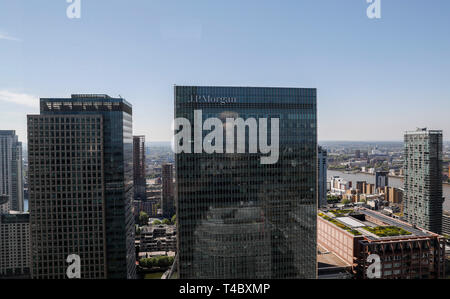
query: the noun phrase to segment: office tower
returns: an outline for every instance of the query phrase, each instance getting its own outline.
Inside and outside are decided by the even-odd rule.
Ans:
[[[24,211],[24,192],[23,171],[22,148],[22,143],[18,141],[18,137],[14,131],[10,131],[0,130],[0,195],[4,195],[9,197],[9,200],[6,204],[0,205],[0,213],[7,213],[11,210],[18,211]]]
[[[162,165],[162,199],[161,197],[162,203],[162,212],[163,216],[168,218],[173,216],[175,212],[174,192],[173,171],[173,164],[166,163]]]
[[[176,196],[177,208],[179,277],[191,279],[252,279],[315,278],[317,274],[316,228],[317,218],[317,148],[316,89],[288,88],[213,87],[175,86],[175,116],[185,124],[175,129],[175,134],[192,129],[189,134],[190,140],[176,141],[176,152],[181,147],[187,150],[176,154]],[[271,143],[272,151],[262,150]],[[216,138],[211,140],[213,126]],[[201,138],[206,147],[201,150]],[[209,146],[214,146],[215,150],[211,152]],[[223,145],[220,139],[223,131]],[[232,137],[234,132],[237,138]]]
[[[360,157],[361,159],[361,151],[360,150],[356,150],[355,153],[355,158],[359,159]]]
[[[134,192],[134,200],[146,200],[146,180],[145,147],[145,136],[133,136],[133,170]]]
[[[383,171],[377,171],[375,177],[376,178],[375,189],[378,190],[378,188],[384,188],[388,186],[389,185],[388,181],[389,179],[388,174],[389,176],[389,172]]]
[[[9,213],[0,215],[0,278],[30,278],[30,266],[31,262],[30,241],[30,214],[13,211]]]
[[[102,278],[123,279],[135,277],[134,220],[132,213],[133,179],[132,106],[122,98],[112,98],[106,95],[72,95],[71,98],[40,99],[40,115],[28,115],[29,187],[31,222],[32,256],[32,278],[66,278],[67,262],[68,255],[77,254],[81,259],[81,278]]]
[[[321,147],[319,145],[318,152],[318,196],[319,206],[325,206],[327,203],[327,151]]]
[[[442,230],[443,200],[442,175],[442,166],[443,136],[442,131],[419,129],[416,131],[405,133],[404,156],[404,171],[405,175],[404,184],[404,219],[408,222],[421,228],[440,234]]]

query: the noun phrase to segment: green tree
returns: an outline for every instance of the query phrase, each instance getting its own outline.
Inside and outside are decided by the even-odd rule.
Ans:
[[[172,219],[171,220],[172,224],[176,224],[176,217],[177,219],[176,215],[173,215]]]
[[[162,224],[168,225],[171,224],[171,223],[169,219],[163,219]]]
[[[141,211],[139,215],[139,223],[141,226],[146,225],[148,225],[149,217],[147,213],[143,211]]]
[[[155,225],[160,225],[161,223],[161,221],[157,220],[155,220],[155,222],[154,220],[152,224]]]

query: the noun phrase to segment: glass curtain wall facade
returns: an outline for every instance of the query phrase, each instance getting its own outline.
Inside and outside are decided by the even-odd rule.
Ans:
[[[317,164],[317,142],[316,89],[286,88],[215,87],[175,86],[175,117],[188,119],[192,126],[192,140],[194,140],[194,110],[202,110],[203,121],[208,118],[218,118],[224,123],[227,118],[257,119],[268,118],[268,139],[271,140],[270,119],[279,117],[279,158],[276,164],[261,164],[261,154],[202,153],[198,154],[181,153],[176,155],[176,190],[178,237],[179,277],[189,279],[259,279],[316,278]],[[246,147],[248,150],[249,129],[246,133]],[[204,138],[211,131],[203,131]]]
[[[327,165],[328,167],[327,158],[327,150],[319,146],[318,151],[318,204],[322,207],[327,205]]]
[[[145,136],[133,136],[133,160],[134,168],[133,166],[134,192],[134,200],[146,200],[146,167],[145,144]]]
[[[57,219],[72,218],[76,203],[86,205],[77,207],[85,222],[68,225],[69,237],[85,239],[85,236],[75,234],[81,231],[91,232],[89,216],[98,220],[97,225],[101,225],[103,233],[96,236],[98,244],[104,243],[106,279],[131,279],[135,277],[134,220],[132,212],[133,188],[133,148],[132,125],[132,106],[122,98],[112,98],[106,95],[73,95],[68,99],[40,99],[41,115],[28,116],[28,128],[30,145],[29,154],[30,192],[30,205],[33,246],[33,263],[41,260],[41,255],[36,253],[40,240],[45,240],[51,236],[57,240],[64,235],[57,234],[55,230],[41,222],[52,215]],[[49,246],[49,250],[60,253],[72,240],[62,240],[60,246]],[[92,170],[90,163],[86,156],[96,152],[100,155],[95,157],[96,168]],[[43,176],[49,168],[55,166],[60,171],[52,172],[50,181]],[[63,172],[71,167],[78,167],[79,178],[72,172]],[[89,215],[93,210],[101,212],[104,221],[99,220],[99,215]],[[66,260],[57,260],[57,265],[66,267]],[[33,268],[33,277],[39,277],[39,268]],[[84,198],[77,190],[91,191]],[[93,120],[97,123],[94,131],[90,126]],[[53,267],[45,275],[52,275]],[[68,186],[62,186],[60,181],[66,182]],[[100,259],[93,263],[102,263]],[[104,277],[99,274],[93,277]],[[56,274],[65,276],[62,272]]]
[[[18,137],[15,131],[11,130],[0,130],[0,196],[7,196],[9,201],[5,204],[0,204],[0,213],[8,213],[10,210],[24,212],[24,191],[23,170],[22,147],[22,143],[18,141]]]

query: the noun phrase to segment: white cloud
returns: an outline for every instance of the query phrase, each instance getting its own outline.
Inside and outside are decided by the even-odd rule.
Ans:
[[[39,98],[35,96],[21,93],[16,93],[4,90],[0,90],[0,101],[12,103],[23,106],[32,107],[34,108],[39,107]]]
[[[10,36],[7,34],[0,32],[0,40],[7,40],[12,41],[21,42],[22,40],[18,38]]]

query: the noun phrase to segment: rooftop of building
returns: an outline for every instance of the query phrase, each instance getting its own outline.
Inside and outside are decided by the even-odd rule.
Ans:
[[[347,231],[356,237],[362,237],[368,240],[374,241],[381,240],[393,240],[419,238],[439,236],[433,233],[413,226],[398,219],[390,217],[378,212],[361,207],[356,208],[340,209],[326,209],[319,211],[319,216],[326,220]]]
[[[351,278],[351,274],[350,274],[352,266],[344,261],[340,258],[334,253],[327,250],[319,245],[318,246],[317,260],[318,262],[318,279],[338,279]]]
[[[414,131],[406,131],[406,135],[419,135],[436,134],[441,134],[444,132],[441,130],[430,130],[427,128],[418,128]]]
[[[0,130],[0,135],[13,136],[17,135],[16,134],[16,131],[14,130]]]
[[[318,267],[319,269],[324,268],[334,267],[337,268],[342,268],[351,267],[351,265],[347,263],[332,252],[331,252],[319,245],[318,246],[318,256],[317,254]]]
[[[169,225],[160,224],[156,225],[149,225],[141,227],[141,234],[153,234],[154,231],[161,231],[159,232],[165,231],[165,234],[168,235],[172,234],[176,232],[176,226],[174,225]]]
[[[0,215],[0,223],[5,224],[28,223],[29,223],[30,219],[30,215],[29,212],[11,211],[8,212],[10,213]]]
[[[58,102],[68,103],[73,102],[91,102],[112,103],[122,103],[130,107],[132,107],[132,105],[127,101],[121,97],[115,98],[105,94],[72,94],[70,98],[40,98],[40,103],[53,102],[51,103]]]

